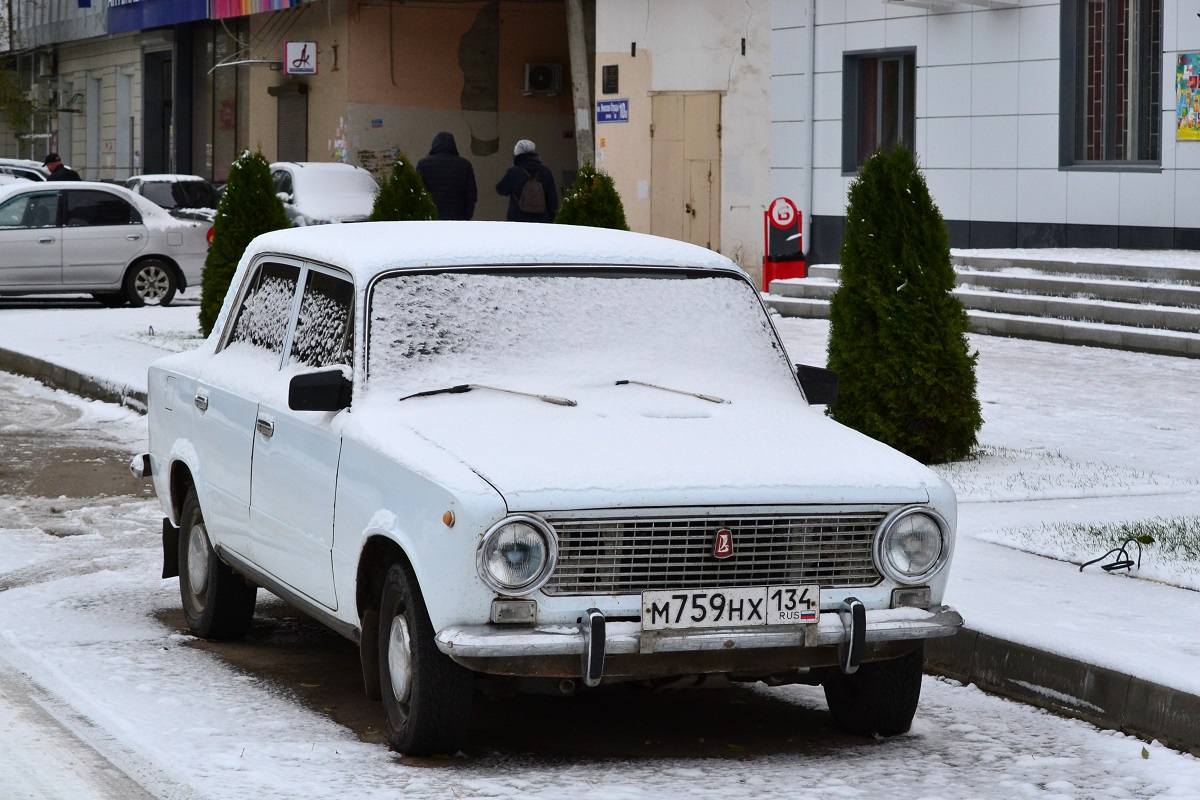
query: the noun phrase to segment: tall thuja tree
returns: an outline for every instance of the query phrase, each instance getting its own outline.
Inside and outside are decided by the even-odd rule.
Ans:
[[[839,375],[839,396],[828,412],[836,419],[925,463],[939,463],[965,457],[974,445],[982,420],[976,393],[976,353],[970,353],[967,340],[968,318],[959,300],[951,294],[955,281],[945,223],[911,154],[899,146],[889,152],[879,151],[870,157],[850,187],[845,232],[841,249],[841,285],[831,299],[828,365]]]
[[[406,155],[402,153],[394,164],[390,173],[380,186],[369,220],[376,221],[433,220],[437,219],[437,207],[420,177]]]
[[[620,196],[611,177],[607,172],[597,169],[589,161],[579,170],[577,178],[561,204],[555,219],[557,223],[629,230]]]
[[[238,263],[250,242],[260,234],[290,226],[281,201],[276,196],[268,162],[260,152],[244,151],[232,165],[224,193],[219,202],[214,223],[213,238],[206,259],[202,279],[199,321],[202,333],[207,336],[215,324]]]

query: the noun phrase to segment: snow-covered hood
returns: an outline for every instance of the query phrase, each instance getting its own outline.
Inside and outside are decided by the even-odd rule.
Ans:
[[[413,434],[439,448],[492,485],[502,495],[511,512],[616,507],[896,503],[926,502],[940,479],[928,469],[888,447],[833,422],[801,401],[756,405],[746,402],[723,404],[636,387],[604,387],[607,399],[595,394],[571,407],[485,389],[375,404],[355,409],[351,435],[403,462]],[[446,476],[448,484],[461,483],[461,476]],[[426,473],[429,465],[413,465]]]

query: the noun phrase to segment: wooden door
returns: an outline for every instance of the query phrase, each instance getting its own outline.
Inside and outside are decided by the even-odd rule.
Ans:
[[[666,93],[652,97],[651,233],[690,242],[715,250],[719,249],[720,213],[720,95],[716,93]]]

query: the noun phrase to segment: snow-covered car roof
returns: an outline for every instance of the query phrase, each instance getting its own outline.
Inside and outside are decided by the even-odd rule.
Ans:
[[[50,172],[39,162],[30,159],[8,158],[0,158],[0,172],[22,176],[27,176],[32,180],[36,179],[32,176],[46,181]]]
[[[458,266],[549,265],[653,266],[743,271],[729,259],[703,247],[651,235],[582,226],[504,222],[460,221],[406,221],[402,222],[370,222],[347,226],[336,225],[285,229],[263,234],[252,241],[242,258],[244,266],[260,253],[286,254],[347,269],[361,287],[375,275],[392,270]]]
[[[203,177],[197,175],[181,174],[142,174],[128,179],[127,183],[132,181],[151,182],[168,182],[191,181],[206,181]]]

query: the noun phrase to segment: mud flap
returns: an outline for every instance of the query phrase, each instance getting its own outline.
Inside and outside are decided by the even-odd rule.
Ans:
[[[164,517],[162,532],[163,556],[163,568],[162,575],[163,579],[178,577],[179,573],[178,568],[179,559],[178,555],[179,549],[180,530],[170,522],[169,518]]]

